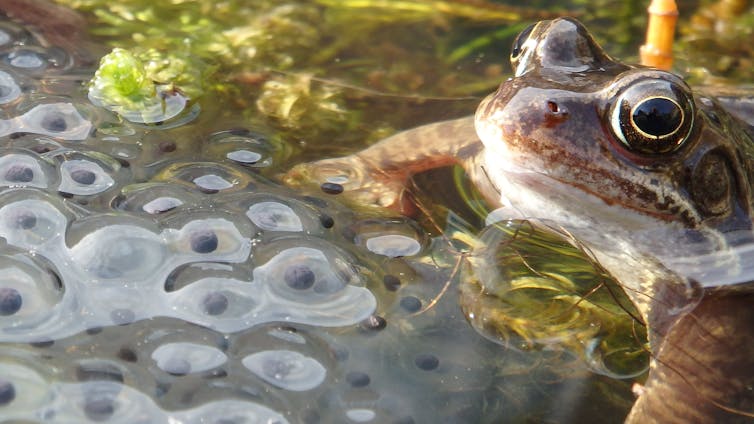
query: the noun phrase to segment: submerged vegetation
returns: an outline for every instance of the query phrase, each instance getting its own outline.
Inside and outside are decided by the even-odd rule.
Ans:
[[[193,101],[206,94],[208,104],[230,104],[247,111],[247,115],[315,145],[321,139],[350,143],[372,141],[392,130],[426,120],[421,112],[394,113],[396,97],[414,105],[444,98],[448,116],[473,110],[474,101],[451,102],[488,93],[507,72],[507,47],[514,36],[532,21],[560,15],[575,15],[586,21],[613,54],[634,56],[643,34],[646,2],[636,0],[625,2],[572,0],[558,3],[556,11],[549,2],[532,2],[527,8],[483,0],[305,0],[294,2],[263,0],[250,3],[240,0],[217,2],[197,0],[145,1],[57,0],[88,15],[92,24],[91,33],[114,47],[127,49],[144,64],[148,73],[158,84],[171,84]],[[751,34],[751,14],[741,13],[747,2],[721,2],[737,4],[734,16],[710,23],[708,9],[701,9],[694,19],[682,19],[689,48],[712,46],[704,68],[722,74],[746,73],[747,60],[731,59],[730,51],[745,48],[741,43],[725,43],[725,36],[709,36],[722,26],[737,34]],[[365,100],[381,116],[378,120],[366,118],[362,112]],[[691,6],[682,4],[682,15],[691,16]]]
[[[640,321],[638,313],[619,285],[593,261],[564,239],[563,235],[554,233],[527,221],[517,222],[502,222],[485,228],[479,238],[479,246],[475,248],[468,261],[465,282],[461,287],[461,303],[470,321],[480,333],[507,346],[523,350],[538,349],[566,349],[580,357],[594,372],[618,378],[635,376],[645,371],[649,358],[648,347],[644,345],[647,330]]]
[[[504,64],[510,39],[530,21],[555,16],[554,12],[509,6],[481,0],[468,1],[368,0],[335,2],[328,0],[290,2],[270,1],[247,2],[238,0],[219,2],[179,0],[155,3],[142,0],[111,2],[100,0],[58,0],[88,15],[93,25],[90,33],[114,47],[125,49],[141,62],[150,78],[160,84],[171,84],[192,100],[207,96],[201,102],[203,108],[229,103],[246,112],[247,116],[314,144],[321,138],[353,143],[357,140],[374,140],[392,129],[421,119],[420,114],[394,114],[378,120],[366,119],[361,112],[364,102],[376,101],[378,110],[395,110],[396,99],[404,97],[414,104],[439,98],[453,105],[452,99],[465,99],[463,110],[472,111],[474,102],[468,96],[489,91],[504,74]],[[108,72],[101,69],[99,82],[106,81]],[[417,40],[413,45],[405,45],[405,40]]]

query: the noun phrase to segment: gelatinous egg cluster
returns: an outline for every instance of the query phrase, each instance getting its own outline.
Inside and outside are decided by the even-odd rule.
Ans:
[[[180,423],[473,422],[542,398],[521,390],[521,373],[497,360],[500,347],[477,336],[464,321],[455,290],[447,290],[456,258],[407,219],[362,218],[333,200],[343,187],[333,181],[316,197],[293,192],[269,180],[285,149],[263,131],[238,128],[248,126],[243,117],[215,119],[209,107],[198,114],[149,125],[125,121],[88,101],[85,86],[93,71],[78,69],[74,59],[17,24],[0,20],[0,381],[0,421],[74,423]],[[512,390],[514,402],[501,402],[496,392]],[[552,376],[531,374],[522,379],[541,383]]]
[[[241,332],[272,322],[328,327],[352,326],[372,315],[377,303],[357,269],[357,259],[325,236],[327,216],[319,205],[286,194],[253,171],[271,165],[273,145],[244,131],[234,130],[207,135],[207,161],[188,160],[167,135],[156,152],[139,145],[151,130],[120,122],[114,114],[91,106],[74,83],[77,71],[63,50],[43,48],[40,39],[9,21],[0,25],[0,102],[7,117],[0,121],[0,234],[0,342],[43,345],[95,329],[132,324],[142,320],[171,319],[200,326],[224,334]],[[15,419],[52,416],[57,423],[109,420],[113,422],[174,422],[202,422],[218,416],[249,422],[286,422],[282,415],[252,401],[220,400],[174,413],[161,410],[149,396],[120,381],[88,381],[83,384],[49,380],[43,371],[3,362],[0,380],[0,417]],[[294,350],[267,349],[248,354],[240,362],[248,375],[284,390],[305,391],[322,384],[327,373],[318,361]],[[227,363],[227,354],[206,344],[186,341],[162,344],[150,354],[157,370],[174,376],[201,373]],[[166,157],[161,163],[146,165],[156,155]]]

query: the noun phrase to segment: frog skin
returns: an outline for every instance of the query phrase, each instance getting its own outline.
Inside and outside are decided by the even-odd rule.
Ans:
[[[92,53],[93,45],[89,42],[86,31],[87,26],[84,18],[75,11],[47,0],[0,0],[0,14],[22,23],[26,26],[32,27],[36,33],[40,34],[47,45],[60,47],[71,54],[78,66],[90,66],[95,64],[95,57]]]
[[[754,175],[754,145],[749,126],[726,111],[712,95],[692,91],[679,76],[655,69],[629,66],[608,57],[578,21],[566,18],[537,23],[520,34],[510,55],[514,74],[480,104],[474,117],[432,124],[401,133],[350,156],[297,165],[284,178],[293,186],[303,181],[339,183],[355,201],[410,213],[402,189],[412,174],[431,168],[460,163],[486,198],[510,216],[534,219],[567,232],[621,283],[648,326],[652,357],[649,375],[626,422],[725,422],[751,420],[754,405],[754,296],[743,283],[751,282],[752,210],[752,179]]]

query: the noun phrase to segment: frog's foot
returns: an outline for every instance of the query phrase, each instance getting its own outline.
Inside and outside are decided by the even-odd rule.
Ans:
[[[299,164],[282,176],[283,183],[297,189],[318,187],[327,194],[341,194],[356,207],[363,207],[374,210],[387,209],[406,215],[412,214],[414,209],[411,197],[406,189],[407,174],[399,171],[384,171],[366,162],[357,155],[321,160],[315,162]]]

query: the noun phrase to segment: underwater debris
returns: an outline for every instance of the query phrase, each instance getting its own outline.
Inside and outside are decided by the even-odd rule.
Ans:
[[[261,93],[256,103],[258,110],[265,115],[275,120],[282,126],[290,129],[311,127],[316,119],[320,128],[337,127],[346,122],[350,115],[343,105],[343,100],[339,88],[321,84],[312,84],[311,75],[291,75],[273,79],[264,83]]]

